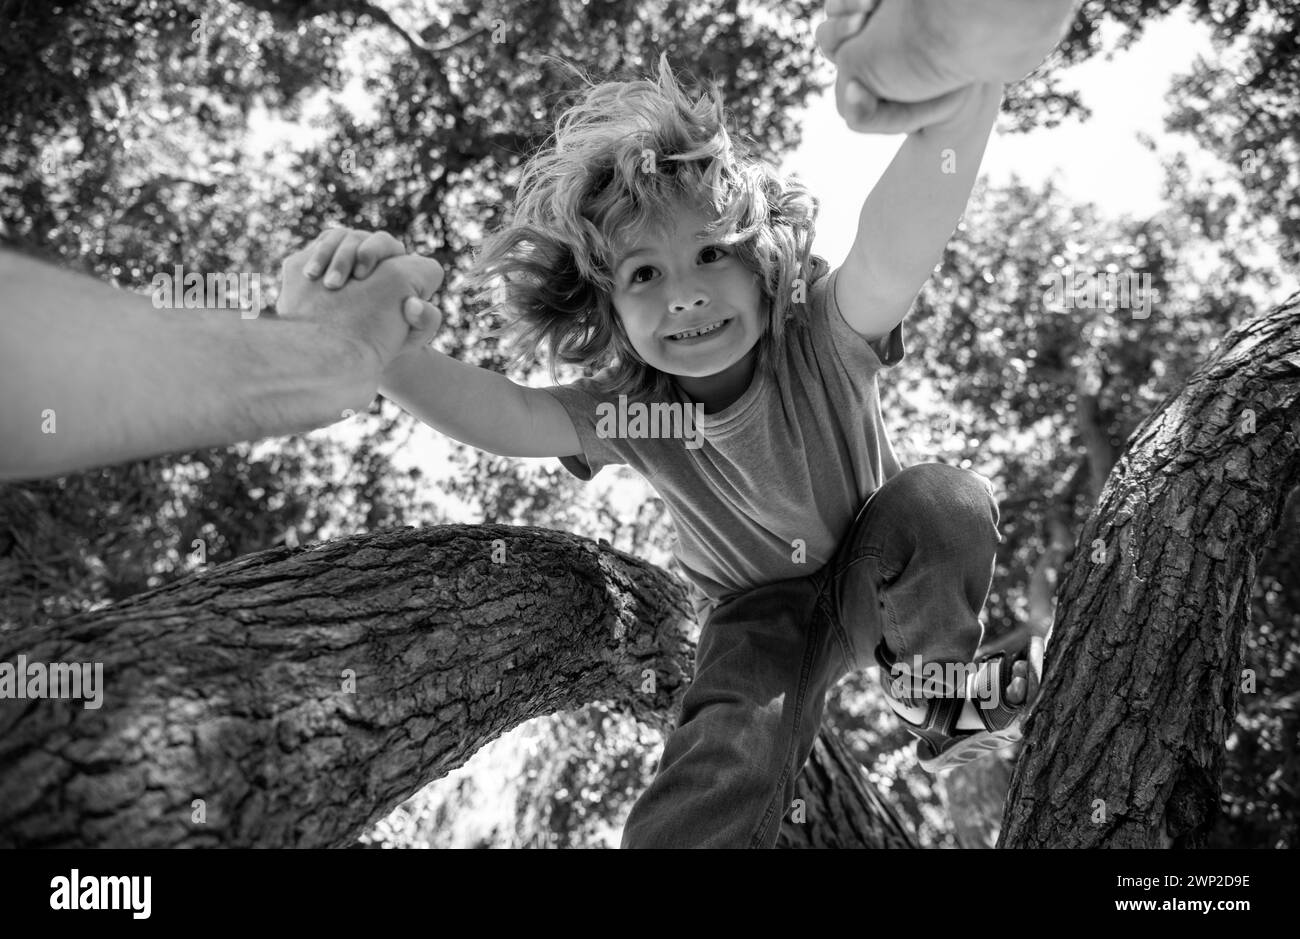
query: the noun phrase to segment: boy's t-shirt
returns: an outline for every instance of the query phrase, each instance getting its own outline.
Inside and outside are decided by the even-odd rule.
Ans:
[[[637,405],[601,389],[598,376],[543,389],[560,402],[573,422],[584,454],[561,458],[563,466],[584,482],[606,465],[627,464],[643,475],[665,503],[675,527],[674,557],[701,596],[693,598],[701,622],[719,602],[756,586],[815,573],[831,559],[866,499],[901,468],[885,430],[878,395],[877,372],[902,360],[906,354],[902,325],[871,344],[845,322],[835,298],[836,275],[822,258],[815,257],[804,329],[787,328],[785,346],[771,377],[758,368],[747,392],[725,409],[702,417],[698,426],[669,424],[664,415],[637,425]],[[688,434],[690,439],[617,435],[655,433],[654,427]],[[688,399],[676,388],[674,403],[686,406]]]

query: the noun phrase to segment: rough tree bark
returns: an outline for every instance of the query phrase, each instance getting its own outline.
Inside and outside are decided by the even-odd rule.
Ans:
[[[1236,713],[1242,644],[1258,556],[1276,528],[1288,496],[1300,480],[1300,293],[1272,311],[1232,331],[1212,359],[1133,433],[1079,539],[1061,582],[1039,701],[1027,721],[1025,744],[1013,775],[1000,847],[1196,847],[1202,845],[1219,807],[1225,735]]]
[[[674,713],[691,672],[693,648],[684,631],[688,609],[682,584],[643,561],[574,536],[540,529],[493,526],[453,526],[365,535],[301,549],[277,548],[191,575],[163,588],[51,627],[0,633],[0,661],[103,663],[103,705],[97,710],[69,700],[0,700],[0,846],[343,846],[424,785],[460,765],[484,743],[532,717],[604,699],[661,728]],[[908,839],[902,824],[862,778],[834,782],[852,769],[840,750],[822,741],[801,791],[811,822],[795,827],[794,844],[884,846]],[[817,812],[833,805],[845,824],[818,824]]]

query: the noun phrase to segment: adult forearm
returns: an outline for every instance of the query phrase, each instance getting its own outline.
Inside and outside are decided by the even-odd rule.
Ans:
[[[267,318],[246,320],[229,310],[156,310],[148,298],[7,252],[0,252],[0,276],[5,286],[0,301],[0,478],[14,479],[57,474],[130,459],[305,430],[338,420],[345,408],[361,408],[375,392],[379,366],[355,342],[318,323]]]

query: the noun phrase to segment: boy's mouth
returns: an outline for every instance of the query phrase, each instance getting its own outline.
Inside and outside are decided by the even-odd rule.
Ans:
[[[732,321],[728,318],[695,327],[665,336],[666,339],[680,342],[702,338],[714,334],[723,328]]]

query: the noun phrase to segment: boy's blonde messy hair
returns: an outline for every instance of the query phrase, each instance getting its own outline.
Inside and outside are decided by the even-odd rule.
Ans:
[[[553,379],[559,361],[599,369],[611,366],[607,391],[660,400],[668,398],[672,379],[641,360],[630,344],[612,302],[613,274],[618,252],[663,229],[676,202],[687,201],[716,216],[708,231],[715,242],[727,245],[748,269],[759,274],[768,317],[759,346],[759,368],[771,369],[789,323],[797,323],[795,281],[808,275],[817,201],[798,180],[783,180],[766,161],[752,157],[728,135],[720,95],[712,85],[695,97],[687,94],[661,55],[657,81],[586,83],[585,96],[558,119],[552,140],[523,168],[512,222],[488,238],[468,277],[470,290],[491,311],[506,314],[518,361],[545,352]]]

